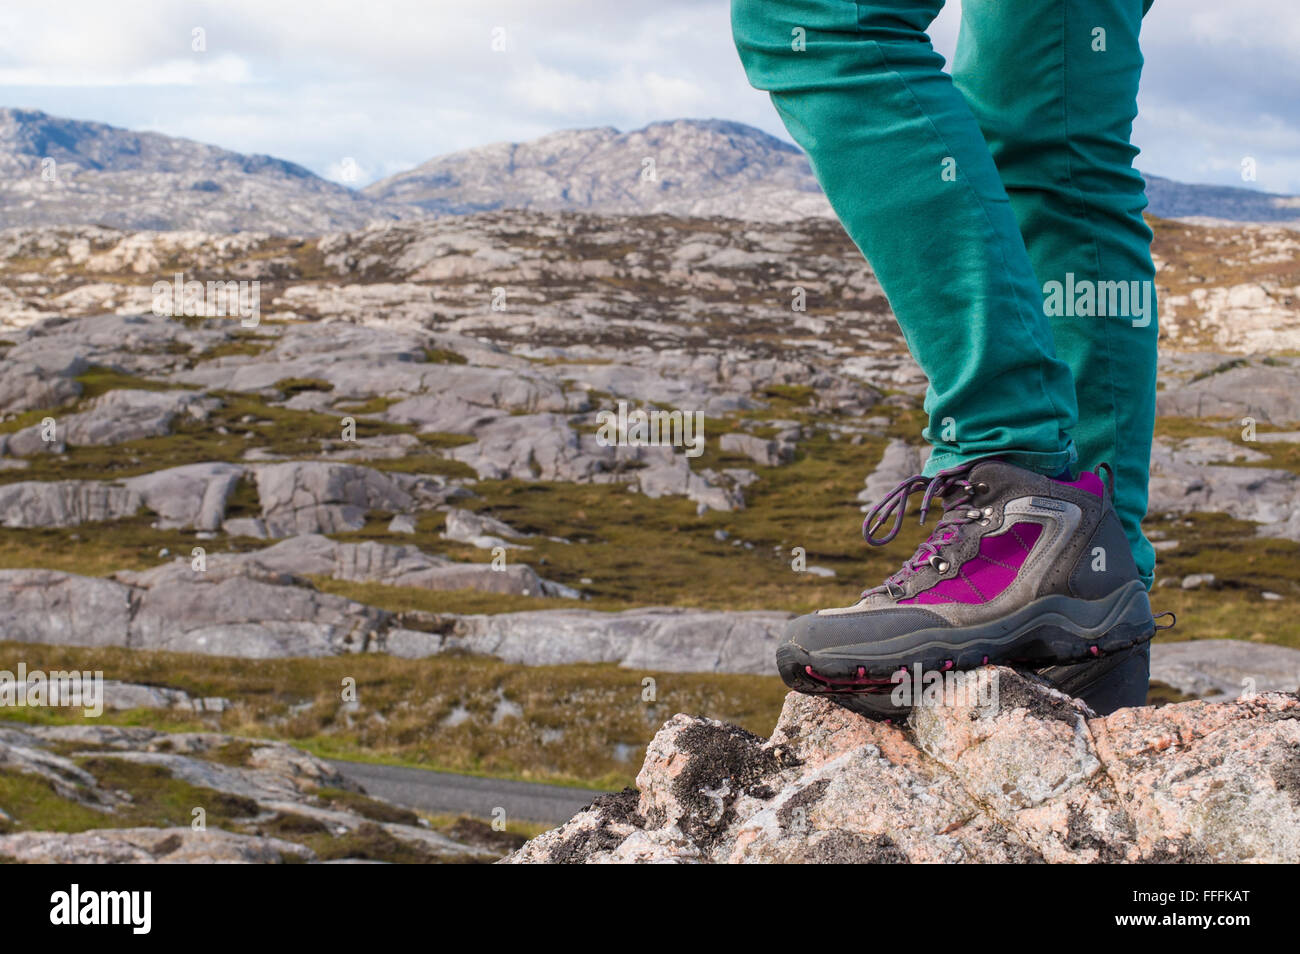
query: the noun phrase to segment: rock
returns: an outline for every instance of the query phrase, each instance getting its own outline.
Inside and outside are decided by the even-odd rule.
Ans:
[[[1231,463],[1237,462],[1254,463],[1267,460],[1269,456],[1242,444],[1220,437],[1194,437],[1183,439],[1177,443],[1177,452],[1182,461],[1189,465],[1204,466],[1208,464]]]
[[[264,521],[259,518],[244,517],[231,519],[224,521],[221,528],[223,532],[232,537],[250,537],[256,539],[268,539],[269,535]]]
[[[239,554],[216,554],[208,557],[209,570],[281,574],[286,585],[292,585],[292,577],[322,576],[353,582],[378,582],[386,585],[442,591],[469,590],[506,594],[579,598],[581,594],[567,586],[540,578],[530,566],[512,563],[497,571],[491,564],[457,563],[425,553],[413,546],[396,546],[367,541],[360,543],[341,543],[317,534],[294,536],[265,549]],[[163,583],[184,585],[194,577],[187,561],[181,560],[143,573],[119,574],[119,578],[150,587]]]
[[[220,697],[193,697],[182,690],[158,686],[135,684],[106,679],[103,684],[103,704],[106,709],[124,710],[141,708],[154,709],[178,709],[196,712],[220,712],[229,707],[229,701]]]
[[[44,570],[0,570],[0,628],[10,640],[57,645],[114,646],[260,658],[311,656],[382,649],[382,634],[392,625],[392,614],[297,584],[305,581],[276,574],[251,562],[211,565],[206,573],[194,572],[183,559],[143,574],[121,573],[122,582]]]
[[[80,395],[82,387],[75,377],[86,370],[87,364],[82,354],[70,349],[61,355],[33,355],[27,361],[8,357],[0,362],[0,413],[8,414],[37,409],[56,408],[74,400]]]
[[[448,455],[473,467],[480,478],[499,479],[511,477],[528,480],[566,480],[583,481],[606,469],[614,458],[613,448],[599,448],[593,440],[585,447],[570,426],[566,415],[553,413],[498,417],[475,429],[476,442],[456,448]]]
[[[903,863],[934,862],[1293,862],[1300,859],[1300,698],[1274,693],[1235,703],[1190,702],[1157,709],[1136,707],[1098,718],[1080,703],[1010,669],[987,669],[955,678],[953,700],[917,708],[906,727],[870,722],[822,698],[790,694],[770,740],[713,720],[676,715],[662,727],[648,748],[635,790],[601,797],[565,825],[537,837],[506,859],[510,862],[706,862]],[[981,678],[992,696],[974,690]]]
[[[1170,686],[1187,695],[1234,699],[1249,692],[1300,692],[1300,649],[1231,639],[1211,639],[1152,644],[1151,653],[1151,680]]]
[[[740,433],[723,434],[719,443],[722,451],[743,454],[762,466],[775,466],[792,458],[794,450],[794,443],[789,443],[762,439],[753,435]]]
[[[217,530],[223,525],[228,498],[246,472],[244,467],[227,463],[214,462],[189,464],[127,479],[121,482],[128,490],[138,494],[145,506],[159,515],[158,528],[186,527],[207,531]]]
[[[135,516],[144,507],[160,515],[156,526],[163,528],[187,527],[207,531],[215,530],[222,525],[228,497],[245,471],[238,465],[223,463],[195,463],[116,481],[69,480],[65,481],[25,481],[0,485],[0,524],[11,527],[68,527],[87,522],[103,522]]]
[[[1260,524],[1258,532],[1262,535],[1300,541],[1300,481],[1294,473],[1276,468],[1196,463],[1180,447],[1158,438],[1152,448],[1149,511],[1155,513],[1223,512],[1237,518]]]
[[[392,533],[413,534],[417,532],[416,518],[410,514],[397,514],[392,519],[387,528],[388,532]]]
[[[390,819],[376,823],[371,816],[322,801],[317,795],[326,788],[360,793],[359,787],[323,760],[281,742],[240,738],[217,733],[169,733],[141,727],[122,727],[87,723],[0,729],[0,769],[41,777],[59,797],[104,814],[104,828],[73,834],[34,832],[0,835],[0,857],[43,863],[242,862],[315,861],[315,851],[290,840],[295,832],[339,835],[377,829],[392,841],[412,847],[429,859],[491,856],[484,848],[466,845],[421,826],[413,813],[376,801],[372,805]],[[280,815],[297,820],[297,827],[288,827],[285,839],[233,833],[214,826],[198,832],[189,827],[120,829],[111,827],[115,809],[132,795],[107,788],[73,759],[80,755],[159,768],[169,777],[226,797],[227,806],[243,806],[251,827]],[[54,744],[74,748],[73,758],[48,751]]]
[[[61,452],[63,446],[111,445],[142,438],[168,435],[174,418],[183,413],[203,419],[221,403],[217,400],[195,392],[180,390],[156,391],[150,390],[116,389],[108,392],[96,399],[88,410],[55,419],[56,444]],[[43,425],[37,424],[10,435],[3,452],[15,455],[37,452]]]
[[[317,856],[308,847],[276,838],[237,834],[215,828],[198,832],[185,826],[163,828],[101,829],[68,834],[55,832],[26,832],[0,836],[0,856],[22,863],[55,864],[223,863],[274,864],[290,861],[315,861]]]
[[[1215,574],[1192,574],[1183,578],[1180,585],[1182,589],[1196,589],[1204,587],[1214,587],[1216,583]]]
[[[461,590],[570,599],[583,598],[578,590],[540,577],[531,567],[515,563],[497,571],[490,565],[453,563],[409,547],[373,543],[339,543],[322,536],[304,535],[252,553],[207,555],[204,570],[195,570],[186,556],[144,571],[121,571],[111,580],[45,570],[0,570],[0,633],[15,641],[56,645],[113,646],[258,658],[328,655],[347,652],[388,651],[387,634],[400,628],[393,613],[314,589],[305,577],[314,576],[440,591]],[[409,654],[413,644],[407,638],[402,653]],[[440,636],[432,651],[444,649]]]
[[[92,646],[127,646],[133,609],[131,588],[111,580],[79,576],[55,571],[35,569],[0,570],[0,631],[7,640],[55,645]]]
[[[724,612],[655,607],[614,613],[582,610],[547,610],[458,617],[440,642],[439,651],[458,650],[493,655],[506,661],[534,665],[552,665],[585,662],[614,662],[626,668],[681,672],[730,672],[771,674],[773,655],[791,615],[777,612]]]
[[[63,481],[23,481],[0,485],[0,525],[8,527],[70,527],[86,522],[95,522],[119,519],[135,515],[144,503],[140,494],[120,484],[98,481],[67,480]]]
[[[1197,418],[1230,417],[1239,422],[1244,416],[1279,425],[1300,421],[1300,391],[1297,387],[1298,370],[1292,359],[1272,358],[1271,363],[1249,362],[1230,367],[1218,373],[1209,373],[1197,380],[1181,385],[1169,383],[1157,395],[1157,415],[1176,416]]]
[[[355,465],[318,461],[292,461],[287,463],[256,465],[255,469],[264,530],[272,538],[298,534],[343,532],[363,528],[368,511],[408,512],[419,507],[433,507],[462,492],[440,477],[393,474]]]
[[[467,543],[482,549],[491,549],[496,547],[528,549],[520,545],[507,542],[503,537],[513,537],[518,538],[530,536],[515,529],[495,518],[458,508],[449,508],[446,513],[446,528],[443,534],[445,538],[453,541]]]
[[[865,487],[857,496],[863,512],[871,511],[872,507],[902,481],[921,472],[931,452],[931,447],[911,445],[896,438],[889,441],[876,468],[865,480]]]

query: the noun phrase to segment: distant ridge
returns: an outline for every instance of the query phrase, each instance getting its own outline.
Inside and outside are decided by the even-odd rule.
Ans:
[[[524,143],[497,143],[440,156],[357,191],[327,180],[294,163],[266,155],[249,155],[158,133],[132,131],[101,123],[54,117],[38,110],[0,108],[0,227],[99,224],[126,229],[199,230],[212,232],[263,231],[279,234],[315,234],[360,228],[372,222],[513,208],[546,211],[578,210],[612,214],[662,213],[683,216],[722,216],[760,221],[788,221],[833,215],[800,149],[755,127],[720,119],[682,119],[658,122],[630,132],[604,127],[558,131]],[[1278,223],[1300,228],[1300,198],[1237,187],[1185,184],[1147,174],[1149,213],[1163,218]]]

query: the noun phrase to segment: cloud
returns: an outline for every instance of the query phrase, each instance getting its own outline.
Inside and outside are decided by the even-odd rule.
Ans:
[[[661,0],[649,5],[605,0],[283,0],[230,0],[179,5],[169,0],[106,4],[100,0],[61,0],[57,5],[20,3],[0,5],[0,102],[180,135],[243,151],[275,154],[335,178],[350,157],[365,181],[417,164],[437,154],[495,141],[528,139],[560,128],[600,125],[635,128],[656,120],[687,116],[729,118],[751,123],[788,139],[766,95],[749,88],[731,42],[726,0]],[[1300,193],[1300,62],[1300,21],[1288,0],[1157,0],[1142,29],[1146,66],[1135,133],[1142,169],[1171,177],[1240,185],[1239,160],[1248,154],[1258,161],[1259,188]],[[935,47],[951,60],[961,8],[952,0],[932,27]],[[204,30],[206,52],[192,51],[195,28]]]

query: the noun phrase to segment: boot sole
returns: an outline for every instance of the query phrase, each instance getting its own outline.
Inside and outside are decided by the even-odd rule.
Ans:
[[[792,642],[785,642],[775,653],[778,670],[789,688],[811,694],[887,692],[892,686],[891,676],[902,668],[912,672],[918,664],[924,672],[963,671],[989,664],[1038,667],[1072,664],[1125,650],[1150,639],[1156,631],[1146,588],[1136,579],[1100,600],[1084,600],[1058,595],[1045,596],[998,620],[962,627],[936,627],[839,651],[808,651]]]

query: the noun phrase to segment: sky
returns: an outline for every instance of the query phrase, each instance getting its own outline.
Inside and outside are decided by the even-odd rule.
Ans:
[[[765,94],[749,88],[731,42],[727,0],[412,0],[232,0],[198,4],[179,0],[60,0],[56,3],[9,2],[0,7],[0,105],[41,109],[51,114],[192,138],[242,152],[268,154],[293,161],[334,180],[358,187],[447,152],[504,140],[523,141],[559,129],[600,126],[634,129],[664,118],[723,118],[746,122],[789,140]],[[1134,134],[1140,170],[1177,179],[1300,194],[1300,2],[1292,0],[1156,0],[1143,28],[1145,67]],[[960,16],[959,0],[951,0],[930,29],[936,48],[950,60]],[[1254,159],[1255,181],[1242,181],[1242,162]]]

